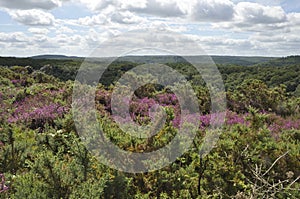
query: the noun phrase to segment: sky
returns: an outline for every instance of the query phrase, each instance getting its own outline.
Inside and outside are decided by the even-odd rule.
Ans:
[[[158,39],[171,49],[175,42],[183,43],[182,48],[187,48],[193,44],[187,41],[195,42],[206,54],[213,55],[267,56],[279,56],[300,55],[300,0],[182,0],[77,0],[0,0],[0,56],[13,56],[22,57],[46,54],[59,54],[71,56],[87,56],[104,43],[108,41],[113,45],[114,38],[126,35],[126,42],[121,44],[127,47],[127,51],[132,47],[131,43],[137,42],[145,44],[153,39],[156,35],[152,33],[140,37],[132,35],[128,36],[128,31],[138,31],[145,32],[150,28],[167,30],[183,36],[186,40],[175,40],[170,33]]]

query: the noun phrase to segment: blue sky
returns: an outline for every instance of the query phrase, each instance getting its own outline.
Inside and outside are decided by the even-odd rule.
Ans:
[[[142,30],[150,27],[156,29],[164,28],[177,34],[183,35],[199,45],[207,54],[216,55],[283,56],[300,54],[300,0],[267,0],[263,1],[255,0],[146,0],[95,0],[0,0],[0,56],[30,56],[40,54],[58,54],[84,56],[91,54],[94,48],[101,45],[105,41],[111,40],[129,31]],[[172,46],[173,40],[170,35],[160,40],[168,46]],[[138,41],[147,43],[154,36],[150,34]],[[136,38],[127,38],[124,46],[130,46]]]

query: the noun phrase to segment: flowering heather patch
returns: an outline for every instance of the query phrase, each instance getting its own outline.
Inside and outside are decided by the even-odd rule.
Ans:
[[[26,84],[26,79],[15,79],[11,80],[11,82],[12,83],[16,86],[25,86]]]
[[[34,128],[43,127],[46,123],[53,124],[54,119],[58,118],[56,117],[61,117],[68,109],[65,107],[59,104],[52,102],[47,98],[41,95],[37,95],[33,97],[27,97],[23,100],[14,104],[15,109],[12,115],[8,118],[8,122],[10,123],[19,122],[23,122],[23,121],[31,123],[31,127]]]
[[[236,113],[231,111],[227,111],[226,116],[226,124],[229,125],[242,124],[246,124],[245,117],[245,115],[240,115]]]
[[[52,120],[56,118],[58,116],[60,116],[66,111],[65,108],[57,104],[51,103],[51,104],[36,108],[28,109],[24,108],[23,106],[19,106],[13,114],[14,116],[9,118],[9,121],[12,122],[23,121],[40,120]]]
[[[138,118],[143,121],[149,121],[149,110],[155,106],[159,105],[163,107],[168,107],[173,108],[174,112],[174,115],[179,117],[175,117],[173,124],[178,127],[177,123],[181,122],[177,120],[180,118],[180,106],[178,101],[176,95],[167,93],[165,94],[160,94],[152,98],[145,97],[141,99],[137,98],[133,98],[133,99],[130,103],[130,113],[133,117],[134,120]]]
[[[5,180],[4,174],[0,174],[1,183],[0,184],[0,193],[7,191],[9,188],[9,187],[5,185],[6,181]]]
[[[19,79],[15,79],[10,81],[15,85],[20,83],[21,81]]]
[[[300,127],[300,120],[293,121],[289,120],[290,121],[286,121],[286,122],[283,126],[284,129],[299,129]]]
[[[269,119],[272,121],[269,121],[269,129],[271,132],[276,134],[279,133],[284,130],[296,129],[300,129],[300,120],[298,119],[284,118],[277,115],[271,114]]]
[[[8,116],[9,112],[9,106],[7,102],[2,98],[4,98],[3,94],[2,96],[0,92],[0,121],[3,120]]]
[[[179,102],[175,94],[169,93],[161,93],[151,98],[146,97],[142,98],[137,98],[135,95],[132,99],[123,99],[123,101],[126,100],[126,102],[129,100],[129,111],[132,119],[137,122],[142,123],[150,121],[149,111],[153,106],[158,104],[164,107],[168,107],[173,108],[174,112],[174,118],[172,121],[173,127],[179,128],[180,126],[181,111],[180,107]],[[239,124],[246,124],[244,115],[239,115],[236,113],[227,110],[226,115],[226,124],[230,125]],[[110,97],[112,97],[108,91],[98,91],[96,97],[97,100],[106,107],[105,109],[110,111],[111,109]],[[211,117],[215,117],[215,115],[208,114],[204,115],[201,115],[199,119],[200,120],[200,124],[199,128],[203,129],[207,128],[210,124]],[[129,118],[123,118],[124,122],[130,120]]]
[[[226,111],[226,115],[225,122],[226,125],[245,124],[247,124],[247,122],[245,120],[245,115],[240,115],[236,113],[230,111]],[[215,118],[216,120],[215,122],[220,122],[219,121],[217,121],[217,117],[217,113],[212,113],[214,114],[209,114],[201,115],[199,119],[200,120],[200,124],[199,128],[203,130],[208,127],[210,126],[211,120]],[[173,119],[173,124],[175,127],[179,127],[180,121],[180,113],[178,116],[177,114],[174,120]]]
[[[150,120],[149,110],[154,106],[158,104],[164,107],[168,107],[173,108],[174,112],[174,117],[172,123],[174,127],[179,128],[180,126],[181,112],[179,103],[177,98],[175,94],[171,93],[161,93],[151,98],[146,97],[142,98],[138,98],[135,96],[131,99],[122,99],[124,100],[129,101],[129,111],[131,118],[136,122],[143,124],[149,122]],[[268,123],[269,129],[273,132],[279,132],[283,130],[294,129],[300,129],[300,121],[290,120],[292,119],[284,119],[281,117],[274,114],[270,116],[272,121]],[[246,117],[248,116],[248,113],[240,114],[227,109],[226,113],[225,124],[229,126],[236,125],[236,124],[249,125],[249,121],[246,121]],[[97,91],[96,99],[105,106],[105,110],[111,112],[111,102],[110,104],[111,93],[105,90]],[[200,123],[199,128],[203,130],[210,126],[211,119],[216,115],[206,114],[199,117]],[[130,121],[130,118],[123,118],[122,120],[123,122]],[[268,114],[264,111],[258,114]]]
[[[175,94],[165,93],[167,94],[158,94],[156,97],[157,101],[161,104],[166,106],[169,105],[174,105],[178,104],[178,100]]]
[[[149,98],[145,97],[147,98],[138,99],[134,101],[131,101],[130,106],[130,113],[131,113],[135,115],[139,115],[143,117],[144,116],[149,116],[149,110],[152,106],[156,104],[156,101],[153,99]]]
[[[7,108],[5,104],[3,102],[1,98],[0,100],[0,120],[4,118],[7,114],[7,109],[6,111]]]
[[[96,95],[95,100],[99,103],[103,105],[104,105],[106,111],[111,112],[111,92],[107,91],[103,89],[96,91]]]

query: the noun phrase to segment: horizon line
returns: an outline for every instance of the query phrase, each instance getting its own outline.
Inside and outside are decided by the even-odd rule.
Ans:
[[[278,58],[291,57],[296,56],[300,56],[300,55],[296,54],[286,55],[278,56],[280,55],[274,55],[270,56],[266,55],[230,55],[226,54],[222,55],[218,54],[202,55],[201,54],[197,55],[180,55],[160,54],[147,54],[143,55],[139,54],[135,54],[123,56],[109,56],[97,57],[81,56],[75,55],[55,54],[39,54],[35,55],[29,56],[7,55],[0,55],[1,58],[32,58],[46,56],[54,56],[52,57],[59,56],[69,58],[107,58],[126,57],[155,57],[164,56],[169,57],[173,56],[184,57],[195,57],[199,56],[216,57],[223,57],[221,56],[230,57],[259,57]]]

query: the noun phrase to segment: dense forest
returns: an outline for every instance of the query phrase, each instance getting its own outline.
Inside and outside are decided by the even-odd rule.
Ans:
[[[211,98],[209,89],[201,76],[190,63],[172,58],[158,60],[182,74],[191,84],[196,94],[200,111],[199,124],[195,130],[196,135],[192,147],[175,161],[162,169],[143,173],[130,173],[118,171],[103,164],[88,150],[78,134],[72,111],[72,98],[74,82],[78,70],[83,62],[83,58],[72,58],[50,59],[44,56],[32,58],[0,58],[0,198],[56,198],[229,198],[300,198],[300,146],[300,56],[294,56],[283,58],[263,58],[213,57],[224,81],[227,106],[225,124],[221,129],[222,133],[214,148],[205,156],[199,155],[199,148],[206,134],[210,133],[211,107]],[[138,153],[155,151],[169,143],[179,131],[181,114],[177,96],[170,88],[155,84],[147,84],[135,91],[130,101],[130,115],[136,124],[143,126],[149,124],[152,118],[148,110],[156,104],[161,104],[166,114],[166,121],[158,133],[147,139],[133,137],[121,130],[112,116],[111,97],[117,80],[129,70],[144,62],[140,57],[137,63],[125,59],[112,62],[104,72],[102,77],[96,85],[95,102],[99,124],[105,133],[105,136],[122,150]],[[132,79],[138,81],[149,78],[130,73]],[[87,74],[92,73],[98,63],[89,63],[91,67]],[[162,74],[160,78],[168,78],[168,74]],[[89,86],[82,85],[82,89],[89,89]],[[178,148],[183,147],[183,143],[179,143]],[[144,165],[148,164],[146,159]]]

